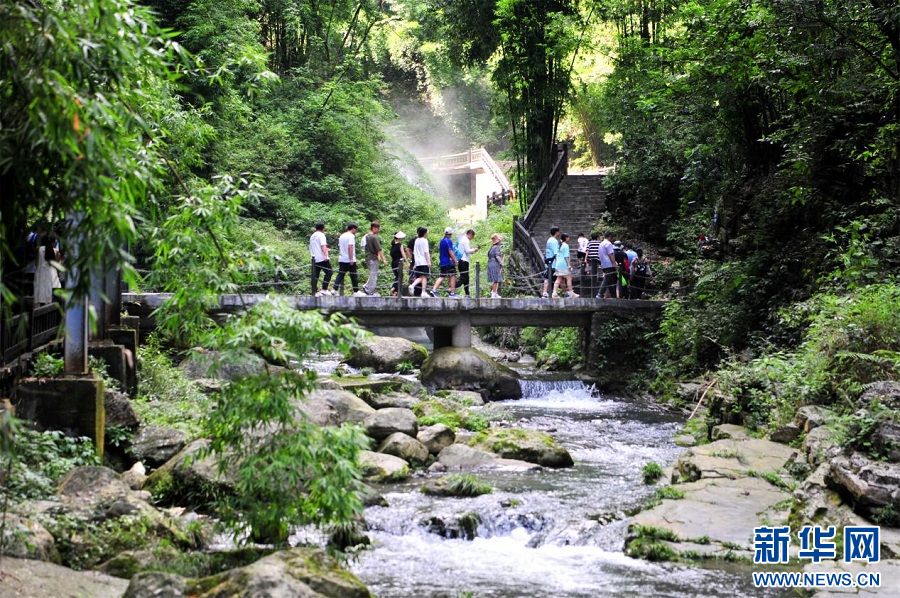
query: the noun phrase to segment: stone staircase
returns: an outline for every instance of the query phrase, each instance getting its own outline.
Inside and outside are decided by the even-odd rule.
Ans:
[[[571,234],[570,244],[574,255],[575,243],[578,233],[584,233],[588,238],[597,221],[606,208],[606,191],[603,186],[604,175],[589,175],[567,174],[562,180],[545,208],[530,231],[531,235],[538,243],[539,247],[543,248],[551,226],[555,225],[560,227],[562,231]]]

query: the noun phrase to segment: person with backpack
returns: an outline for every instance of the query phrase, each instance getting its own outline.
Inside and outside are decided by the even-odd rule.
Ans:
[[[616,298],[620,299],[627,298],[627,288],[629,281],[630,274],[628,256],[620,240],[613,243],[614,249],[614,257],[616,264]]]
[[[471,242],[474,238],[476,232],[472,229],[468,229],[465,233],[459,237],[457,243],[454,247],[454,252],[457,259],[459,270],[459,274],[458,287],[462,287],[465,292],[466,296],[470,296],[470,282],[469,273],[471,256],[478,251],[479,247],[472,247]]]
[[[452,238],[453,232],[452,228],[446,227],[444,236],[439,244],[439,259],[440,275],[436,280],[430,293],[431,297],[437,297],[437,291],[446,277],[449,277],[449,298],[459,298],[459,295],[455,292],[456,286],[456,274],[458,261],[454,250]]]
[[[632,269],[631,280],[629,288],[629,299],[641,299],[643,293],[648,287],[650,281],[653,275],[649,259],[644,256],[642,248],[639,247],[635,249],[637,257],[632,264]]]
[[[397,231],[393,237],[389,251],[391,262],[391,266],[394,277],[394,281],[391,287],[391,296],[400,296],[402,284],[402,265],[407,259],[411,257],[411,253],[406,248],[403,242],[406,236],[403,231]]]

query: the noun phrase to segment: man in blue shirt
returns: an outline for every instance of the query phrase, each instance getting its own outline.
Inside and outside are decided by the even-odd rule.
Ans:
[[[441,285],[446,277],[449,277],[449,284],[450,290],[449,297],[454,298],[459,298],[455,291],[456,282],[457,260],[453,247],[453,243],[452,238],[453,232],[452,228],[446,227],[444,236],[439,244],[439,257],[440,275],[435,282],[430,293],[432,297],[437,297],[437,290]]]

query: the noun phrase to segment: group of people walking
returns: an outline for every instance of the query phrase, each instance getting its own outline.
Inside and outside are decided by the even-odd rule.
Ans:
[[[448,280],[449,298],[461,298],[458,289],[470,296],[470,274],[472,257],[481,247],[471,245],[476,233],[470,228],[454,242],[452,228],[447,227],[438,245],[438,274],[429,290],[429,280],[432,276],[432,257],[427,227],[418,227],[415,237],[405,241],[407,235],[402,231],[395,231],[388,252],[394,279],[389,292],[393,296],[402,296],[405,289],[409,296],[436,297],[444,281]],[[339,238],[338,273],[331,288],[332,269],[324,222],[318,222],[310,239],[310,251],[313,261],[313,292],[315,296],[336,294],[348,275],[355,297],[377,296],[377,282],[380,266],[388,264],[379,234],[381,227],[379,222],[373,221],[367,234],[362,239],[363,260],[368,272],[368,278],[361,290],[358,285],[358,271],[356,245],[357,224],[351,221]],[[491,297],[498,298],[502,271],[501,248],[502,236],[496,233],[491,236],[491,246],[488,251],[488,281],[492,284]],[[409,264],[409,283],[403,282],[404,264]],[[320,290],[319,285],[320,273],[324,276]]]
[[[572,270],[578,267],[584,276],[590,268],[591,289],[602,271],[602,278],[595,298],[641,299],[653,275],[649,261],[640,247],[633,248],[630,244],[612,240],[612,232],[604,233],[602,241],[599,233],[593,233],[589,239],[583,234],[579,234],[577,241],[576,258],[572,258],[568,243],[570,235],[560,231],[559,227],[552,226],[545,247],[545,268],[542,297],[560,297],[559,288],[565,284],[566,297],[579,297],[573,290]]]

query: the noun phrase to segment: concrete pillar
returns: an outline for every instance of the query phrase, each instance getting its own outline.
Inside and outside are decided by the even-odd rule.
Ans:
[[[89,340],[95,340],[104,339],[106,334],[108,310],[108,304],[105,298],[106,277],[104,273],[100,273],[90,272],[90,287],[89,300],[91,309],[95,317],[95,325],[89,329]]]
[[[85,374],[88,369],[88,356],[87,352],[88,336],[88,306],[87,299],[83,297],[76,299],[70,299],[65,306],[65,348],[64,357],[66,374]],[[72,266],[69,271],[66,286],[69,290],[74,289],[83,273],[76,267]],[[71,240],[71,244],[69,248],[70,262],[74,263],[80,250],[81,236],[76,234]],[[79,225],[83,219],[83,215],[79,213],[72,216],[72,228],[77,231]]]
[[[452,327],[452,337],[451,342],[453,347],[471,347],[472,340],[471,321],[468,316],[463,316],[461,320],[456,325]]]
[[[104,389],[102,380],[91,375],[43,379],[31,379],[22,381],[17,390],[16,413],[19,418],[38,423],[43,429],[60,430],[78,436],[87,436],[93,441],[98,455],[102,457],[104,444],[105,425]]]

